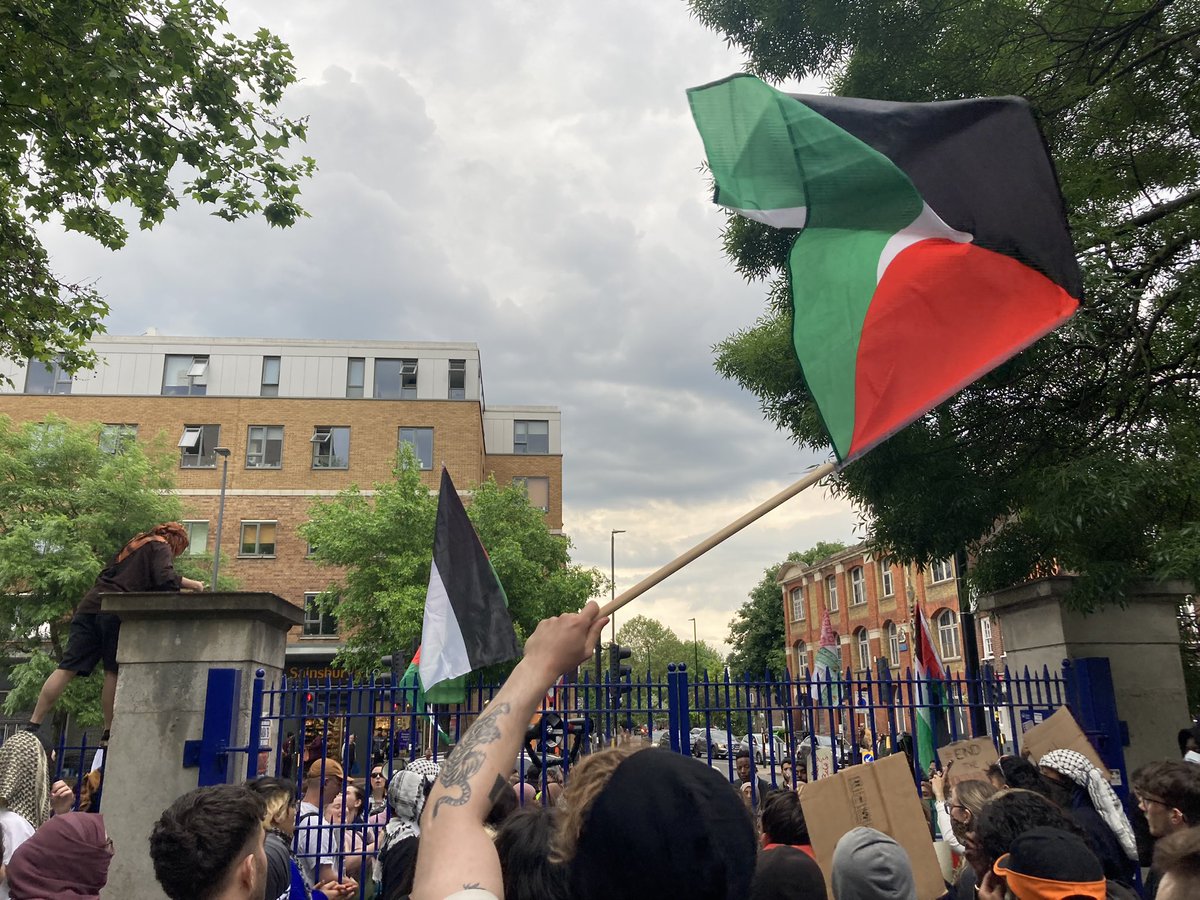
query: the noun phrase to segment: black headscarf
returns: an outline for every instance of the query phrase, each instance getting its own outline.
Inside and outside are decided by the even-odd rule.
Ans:
[[[635,753],[619,765],[585,818],[570,867],[573,895],[581,900],[621,897],[634,884],[639,895],[654,897],[686,897],[690,900],[741,900],[749,891],[755,868],[756,846],[752,822],[738,791],[716,771],[694,759],[656,748]]]

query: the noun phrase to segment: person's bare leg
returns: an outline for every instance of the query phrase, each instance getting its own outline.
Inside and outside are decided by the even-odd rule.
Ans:
[[[40,726],[48,713],[52,710],[64,691],[76,674],[75,672],[63,669],[56,669],[46,680],[40,692],[33,712],[30,718],[31,725]]]
[[[118,674],[117,672],[110,672],[105,670],[102,688],[102,704],[105,735],[111,728],[114,714],[115,698]]]

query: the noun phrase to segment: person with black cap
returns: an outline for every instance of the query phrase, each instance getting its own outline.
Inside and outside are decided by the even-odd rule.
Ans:
[[[696,900],[731,900],[747,895],[754,870],[755,838],[749,815],[733,787],[713,769],[693,759],[651,748],[630,753],[626,747],[590,756],[570,773],[562,800],[578,831],[567,853],[572,896],[583,900],[624,895],[632,884],[645,896],[678,896]],[[526,643],[523,659],[442,766],[425,809],[412,900],[485,900],[503,895],[503,878],[497,852],[482,826],[495,794],[510,789],[507,780],[531,716],[560,674],[588,660],[606,620],[593,602],[580,612],[543,620]]]
[[[1009,896],[1019,900],[1105,900],[1109,895],[1102,865],[1080,837],[1055,828],[1037,827],[1023,833],[1012,843],[1009,852],[999,857],[979,888],[979,900],[1005,900]]]

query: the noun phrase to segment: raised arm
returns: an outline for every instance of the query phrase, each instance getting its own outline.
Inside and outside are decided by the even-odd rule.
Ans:
[[[506,778],[512,770],[530,718],[558,676],[588,660],[608,617],[601,617],[596,603],[588,603],[581,612],[543,620],[525,644],[524,656],[489,705],[444,762],[423,813],[413,900],[441,900],[459,891],[479,887],[501,897],[503,884],[498,854],[483,828],[483,821],[501,791],[511,790]]]

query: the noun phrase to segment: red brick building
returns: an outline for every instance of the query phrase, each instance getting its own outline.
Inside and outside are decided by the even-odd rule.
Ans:
[[[955,672],[963,669],[963,644],[954,560],[940,561],[923,570],[875,558],[862,543],[808,566],[802,563],[785,563],[776,577],[781,587],[785,625],[787,666],[792,676],[811,669],[819,643],[823,610],[829,610],[832,627],[837,636],[843,670],[850,667],[855,673],[878,672],[876,659],[884,658],[895,675],[912,666],[912,624],[918,604],[929,619],[932,636],[945,664]],[[998,623],[985,616],[976,619],[976,639],[981,661],[1003,665],[1003,647]]]

